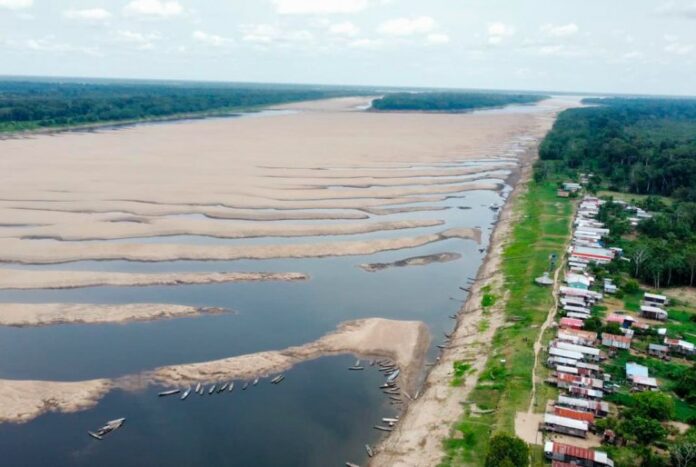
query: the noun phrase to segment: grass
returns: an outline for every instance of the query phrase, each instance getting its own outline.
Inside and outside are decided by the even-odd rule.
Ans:
[[[613,197],[614,200],[619,200],[627,202],[637,202],[642,201],[649,196],[648,195],[644,195],[614,191],[606,190],[602,190],[597,192],[598,197]],[[669,197],[652,195],[654,197],[658,198],[667,205],[671,205],[673,202],[672,198]]]
[[[516,412],[526,410],[530,402],[534,359],[533,344],[553,302],[551,290],[535,285],[533,280],[549,269],[551,254],[557,255],[556,265],[561,266],[565,243],[570,236],[569,223],[573,213],[572,200],[556,198],[556,186],[552,183],[538,183],[531,181],[528,190],[516,203],[515,209],[521,219],[515,224],[510,241],[504,250],[502,268],[505,280],[506,300],[504,306],[505,317],[517,319],[511,325],[499,328],[493,338],[491,352],[476,387],[468,399],[482,409],[495,409],[493,413],[480,416],[466,412],[454,429],[455,435],[445,442],[445,455],[441,466],[466,465],[483,465],[487,452],[489,437],[496,432],[514,433],[514,420]],[[543,463],[543,457],[534,452],[535,465]],[[484,289],[484,301],[489,291]],[[547,389],[539,387],[540,392]]]

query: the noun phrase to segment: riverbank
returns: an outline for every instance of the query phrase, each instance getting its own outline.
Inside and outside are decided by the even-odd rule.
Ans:
[[[519,371],[517,365],[515,356],[517,339],[509,340],[502,335],[511,333],[507,330],[522,328],[525,321],[517,321],[517,293],[510,283],[510,268],[528,265],[530,253],[520,255],[514,251],[535,239],[521,238],[520,233],[534,212],[528,212],[529,202],[536,192],[537,186],[531,179],[533,162],[537,157],[539,142],[550,128],[555,118],[551,117],[540,125],[535,142],[520,159],[521,166],[511,195],[502,210],[492,235],[487,255],[470,290],[467,300],[458,314],[455,328],[438,362],[428,374],[420,398],[409,405],[396,430],[382,442],[370,466],[408,466],[437,465],[444,461],[444,465],[457,465],[471,461],[471,438],[460,429],[463,409],[465,416],[483,420],[495,417],[496,408],[486,404],[482,393],[488,396],[499,389],[496,381],[497,369],[501,366]],[[480,435],[476,440],[477,456],[485,456],[487,442],[492,431],[492,426],[477,430]],[[467,450],[467,457],[461,454]]]

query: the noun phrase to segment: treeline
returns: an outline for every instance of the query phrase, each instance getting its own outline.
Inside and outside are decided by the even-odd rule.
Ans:
[[[631,262],[615,262],[610,265],[610,269],[619,269],[635,278],[656,288],[684,285],[694,286],[696,282],[696,203],[686,202],[676,202],[670,205],[663,203],[659,198],[649,197],[644,200],[636,203],[639,207],[655,213],[652,218],[641,221],[636,229],[637,235],[627,235],[633,232],[628,219],[630,215],[622,204],[607,202],[600,209],[598,220],[604,222],[611,231],[610,244],[622,247],[626,257],[630,258]]]
[[[696,99],[634,99],[606,98],[602,99],[584,99],[585,103],[593,106],[567,110],[560,114],[553,128],[540,147],[540,172],[564,168],[575,169],[594,173],[612,190],[641,194],[670,196],[684,200],[696,201]]]
[[[387,111],[421,111],[444,112],[461,112],[480,108],[499,107],[512,104],[529,104],[537,102],[548,96],[517,94],[461,92],[424,92],[422,93],[392,93],[373,101],[372,108],[376,110]]]
[[[335,88],[292,86],[270,86],[180,83],[137,83],[131,82],[97,83],[30,81],[0,81],[0,131],[11,131],[49,127],[81,125],[102,122],[112,122],[162,118],[175,115],[242,110],[267,105],[359,94],[364,91]]]

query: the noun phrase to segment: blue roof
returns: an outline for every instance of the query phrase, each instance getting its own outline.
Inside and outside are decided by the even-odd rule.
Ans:
[[[631,362],[626,362],[626,373],[628,377],[636,376],[643,377],[647,377],[649,376],[647,367]]]

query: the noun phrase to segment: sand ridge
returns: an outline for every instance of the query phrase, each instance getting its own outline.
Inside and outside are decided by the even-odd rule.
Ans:
[[[236,379],[250,379],[287,370],[299,363],[328,355],[351,354],[362,357],[383,357],[392,359],[400,366],[402,386],[408,388],[415,384],[415,376],[420,370],[429,342],[429,331],[422,322],[389,320],[380,318],[369,318],[341,323],[336,330],[310,343],[277,351],[268,351],[205,362],[167,366],[114,380],[104,379],[70,382],[11,380],[0,379],[0,423],[5,422],[19,423],[28,421],[46,412],[52,411],[70,413],[93,407],[110,389],[141,390],[151,384],[180,387],[193,384]]]
[[[0,289],[64,289],[86,287],[111,286],[167,286],[254,281],[300,281],[309,279],[309,275],[294,272],[280,273],[248,272],[176,273],[141,273],[65,270],[40,270],[0,269]]]
[[[149,321],[159,319],[166,319],[197,316],[197,315],[222,313],[228,310],[215,307],[198,307],[166,304],[136,303],[112,305],[94,304],[52,303],[31,304],[19,303],[1,303],[0,308],[0,326],[27,327],[63,324],[94,324],[123,323],[137,321]]]

